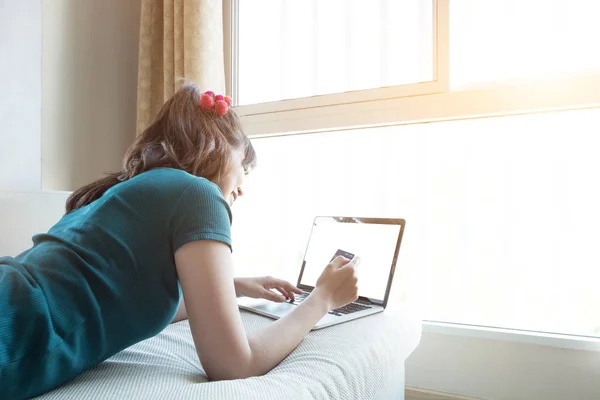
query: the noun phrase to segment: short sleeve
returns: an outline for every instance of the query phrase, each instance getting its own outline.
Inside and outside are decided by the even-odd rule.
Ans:
[[[189,184],[173,207],[170,223],[172,235],[172,247],[174,252],[187,243],[199,240],[214,240],[227,244],[231,249],[231,225],[232,217],[230,207],[224,199],[218,186],[207,180],[198,178]]]

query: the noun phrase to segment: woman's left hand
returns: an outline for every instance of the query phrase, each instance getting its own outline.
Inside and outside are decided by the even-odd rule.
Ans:
[[[294,293],[301,295],[302,291],[287,281],[271,277],[271,276],[262,277],[234,278],[235,291],[237,296],[244,296],[254,298],[262,298],[276,302],[283,302],[287,299],[294,300]],[[276,289],[280,294],[277,293],[270,289]]]

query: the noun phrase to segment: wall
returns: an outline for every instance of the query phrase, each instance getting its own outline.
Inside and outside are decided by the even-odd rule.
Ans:
[[[570,349],[507,341],[428,332],[423,332],[420,344],[406,361],[406,385],[477,398],[496,400],[583,400],[600,399],[600,353],[596,351]]]
[[[137,89],[138,46],[141,0],[43,0],[42,17],[43,46],[42,75],[42,187],[46,190],[72,190],[98,177],[104,173],[120,169],[123,155],[135,136]]]
[[[41,99],[41,0],[0,0],[0,149],[2,153],[0,157],[0,190],[32,190],[39,189],[41,184],[40,166],[41,162],[41,135],[40,131]]]

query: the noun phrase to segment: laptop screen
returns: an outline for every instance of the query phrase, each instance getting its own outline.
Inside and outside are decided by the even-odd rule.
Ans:
[[[396,248],[399,242],[402,225],[396,220],[389,220],[331,217],[319,217],[315,219],[304,260],[304,265],[299,284],[314,287],[318,278],[326,266],[336,254],[357,255],[361,258],[361,263],[357,269],[359,296],[380,300],[384,299],[389,278],[395,263]],[[394,223],[373,223],[373,221],[397,221]]]

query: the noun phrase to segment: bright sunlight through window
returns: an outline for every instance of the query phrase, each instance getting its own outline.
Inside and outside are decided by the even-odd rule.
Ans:
[[[597,43],[600,36],[600,25],[597,20],[600,13],[600,2],[591,0],[450,0],[450,84],[454,88],[480,82],[503,82],[513,80],[539,78],[597,71],[600,67],[600,54],[597,50]]]
[[[295,282],[314,216],[323,215],[405,218],[407,222],[390,303],[408,302],[421,309],[424,319],[460,323],[582,335],[600,335],[600,294],[597,283],[600,279],[598,244],[600,240],[600,190],[597,173],[600,169],[599,146],[600,110],[583,110],[556,113],[435,123],[253,140],[259,156],[259,167],[250,175],[245,197],[235,206],[233,227],[236,263],[245,272],[278,275]]]
[[[431,81],[433,76],[433,2],[420,0],[380,0],[376,1],[344,0],[311,1],[307,0],[241,0],[239,6],[239,104],[243,105],[342,92]]]

